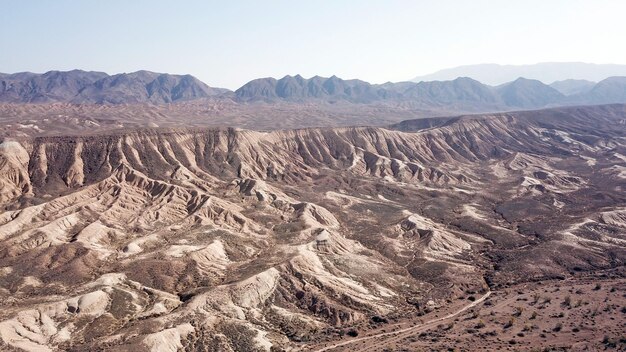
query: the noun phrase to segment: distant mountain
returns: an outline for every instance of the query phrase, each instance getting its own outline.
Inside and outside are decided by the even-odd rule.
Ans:
[[[101,103],[110,103],[114,104],[147,102],[152,103],[170,103],[175,101],[197,99],[216,95],[222,92],[210,87],[191,75],[174,75],[157,73],[146,71],[139,71],[134,73],[114,75],[104,78],[85,88],[80,93],[73,101],[78,102]]]
[[[590,104],[599,104],[622,103],[626,102],[626,77],[611,77],[597,83],[594,87],[587,92],[569,97],[571,102]]]
[[[210,87],[191,75],[177,75],[144,71],[111,75],[101,72],[75,70],[71,71],[52,71],[41,74],[26,72],[11,74],[0,73],[0,102],[19,103],[36,103],[59,102],[102,104],[134,104],[139,103],[160,104],[214,97],[232,103],[264,102],[271,103],[282,102],[316,104],[330,104],[341,102],[356,104],[377,104],[429,111],[454,112],[479,112],[530,109],[568,105],[587,105],[613,103],[626,103],[626,77],[611,77],[596,83],[584,80],[563,80],[547,85],[536,79],[521,78],[496,86],[489,86],[469,77],[459,77],[451,80],[422,82],[405,82],[373,84],[357,79],[344,80],[336,76],[328,78],[317,76],[308,79],[298,75],[279,78],[261,78],[250,81],[234,92],[224,89]]]
[[[212,88],[190,75],[174,75],[144,71],[119,74],[111,76],[101,72],[90,72],[78,70],[64,72],[60,71],[52,71],[42,74],[29,73],[3,74],[0,78],[0,102],[33,103],[53,102],[58,101],[80,103],[107,103],[112,104],[135,103],[168,103],[176,101],[195,99],[217,95],[223,93],[223,89]]]
[[[430,106],[453,105],[487,105],[494,106],[499,105],[501,101],[492,88],[469,78],[460,78],[450,81],[423,82],[419,83],[410,82],[388,83],[375,85],[359,80],[344,80],[335,76],[328,78],[316,76],[308,80],[297,74],[296,76],[286,76],[278,80],[271,78],[265,78],[253,80],[235,91],[236,98],[243,101],[274,101],[278,100],[297,101],[311,100],[332,101],[346,100],[355,103],[367,103],[379,101],[409,101]]]
[[[577,94],[585,93],[589,91],[593,88],[596,82],[585,80],[566,79],[568,80],[554,81],[550,86],[566,96]]]
[[[446,69],[427,75],[415,77],[412,81],[416,82],[423,81],[446,80],[452,80],[458,77],[469,77],[489,85],[498,85],[515,80],[520,77],[524,77],[530,79],[535,79],[547,84],[554,82],[568,79],[587,80],[597,82],[612,76],[626,76],[626,65],[604,64],[594,64],[574,62],[553,62],[549,63],[541,63],[530,65],[509,65],[487,64],[469,65]]]
[[[60,71],[50,71],[43,74],[37,74],[26,72],[0,75],[0,101],[7,102],[21,102],[36,103],[58,101],[69,101],[79,94],[81,90],[101,79],[107,77],[107,74],[100,72],[90,72],[78,70],[64,72]]]
[[[251,81],[235,91],[235,95],[238,100],[247,101],[255,101],[259,100],[272,101],[278,99],[282,99],[292,101],[301,101],[307,99],[316,99],[329,101],[346,100],[355,103],[367,103],[383,99],[389,97],[390,92],[382,87],[377,87],[361,80],[344,80],[334,76],[327,78],[316,76],[309,79],[306,79],[299,75],[293,76],[288,75],[278,80],[271,78],[262,78]]]
[[[496,90],[505,104],[510,107],[526,109],[533,108],[538,108],[560,103],[564,100],[564,95],[555,89],[537,80],[519,78],[514,81],[496,87]]]
[[[410,86],[402,92],[402,96],[406,99],[416,99],[432,105],[471,105],[483,107],[488,106],[501,106],[502,102],[500,98],[496,93],[493,88],[467,77],[462,77],[449,81],[444,81],[422,82]]]
[[[234,92],[234,99],[243,102],[252,102],[256,101],[275,102],[284,101],[297,103],[306,102],[332,102],[344,101],[355,103],[365,103],[409,104],[417,108],[472,112],[535,109],[553,106],[613,103],[626,103],[625,78],[615,77],[607,79],[595,85],[588,81],[571,80],[555,82],[553,87],[534,79],[518,78],[512,81],[495,87],[487,85],[468,77],[461,77],[447,81],[383,83],[375,85],[359,80],[344,80],[335,76],[328,78],[316,76],[309,79],[298,75],[284,77],[280,79],[268,78],[254,79]],[[564,94],[555,88],[561,89],[571,94]]]

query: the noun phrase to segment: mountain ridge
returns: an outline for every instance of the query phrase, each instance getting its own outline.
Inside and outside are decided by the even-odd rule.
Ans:
[[[11,74],[0,74],[0,102],[11,103],[40,103],[63,102],[78,104],[133,104],[144,103],[157,105],[211,98],[226,102],[243,103],[276,103],[280,102],[316,104],[334,104],[339,103],[402,106],[430,110],[445,109],[452,112],[473,112],[504,111],[520,109],[535,109],[554,106],[619,103],[626,103],[626,78],[617,76],[607,78],[595,84],[589,81],[572,80],[555,82],[550,86],[538,80],[520,77],[499,86],[490,86],[470,77],[458,77],[449,81],[405,82],[374,84],[358,79],[345,80],[336,76],[326,77],[315,76],[308,78],[287,75],[279,79],[270,77],[254,79],[233,92],[225,89],[211,87],[191,75],[176,75],[146,71],[109,75],[104,72],[74,70],[70,71],[51,71],[41,74],[26,72]]]
[[[317,99],[336,100],[342,99],[358,103],[367,103],[386,98],[385,90],[369,83],[358,79],[344,80],[334,75],[328,78],[317,76],[307,79],[299,75],[292,76],[287,75],[282,78],[276,79],[271,77],[255,79],[247,83],[235,91],[236,98],[243,101],[282,99],[293,100],[297,101],[309,98]]]
[[[612,76],[622,76],[626,75],[626,65],[612,64],[594,64],[579,62],[545,62],[541,63],[526,65],[502,65],[490,63],[484,64],[466,65],[440,70],[430,74],[414,77],[411,81],[420,82],[418,81],[449,80],[461,76],[468,76],[488,85],[500,85],[514,80],[519,77],[539,80],[546,84],[550,84],[556,81],[568,79],[579,79],[592,81],[596,82]]]
[[[566,79],[567,80],[555,81],[549,85],[566,96],[582,93],[585,93],[592,89],[598,82],[594,82],[586,80]]]
[[[195,99],[213,96],[223,93],[223,89],[210,87],[191,75],[175,75],[142,70],[130,73],[123,73],[111,75],[102,72],[75,70],[69,71],[51,71],[41,74],[26,72],[11,74],[4,74],[0,76],[0,102],[31,103],[53,102],[57,101],[77,103],[117,104],[130,103],[170,103],[176,101]]]
[[[297,102],[334,102],[343,101],[358,104],[385,103],[406,103],[422,108],[446,107],[469,112],[503,111],[519,109],[535,109],[556,106],[621,103],[626,102],[626,87],[621,77],[610,77],[591,86],[591,82],[564,82],[565,86],[574,84],[573,88],[568,88],[561,84],[560,89],[571,89],[567,95],[557,89],[538,80],[521,77],[498,86],[489,86],[469,77],[458,77],[449,81],[405,82],[373,84],[357,79],[344,80],[335,76],[328,78],[317,76],[307,79],[299,75],[293,76],[288,75],[280,79],[268,77],[252,80],[234,92],[234,99],[240,103],[261,102],[271,103],[280,101]]]

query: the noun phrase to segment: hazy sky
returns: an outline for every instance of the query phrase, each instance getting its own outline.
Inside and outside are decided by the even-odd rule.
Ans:
[[[211,86],[235,88],[254,78],[299,73],[306,77],[316,75],[363,79],[375,83],[406,80],[444,68],[480,63],[522,64],[550,61],[573,61],[626,64],[626,22],[626,1],[527,0],[409,1],[380,0],[288,1],[229,1],[47,0],[0,0],[0,72],[67,70],[76,68],[117,73],[144,69],[161,72],[193,74]]]

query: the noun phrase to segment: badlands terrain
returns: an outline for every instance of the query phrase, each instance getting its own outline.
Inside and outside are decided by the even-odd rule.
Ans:
[[[385,127],[335,127],[296,129],[299,117],[280,125],[271,110],[284,106],[283,116],[301,116],[290,103],[268,107],[267,118],[254,127],[246,117],[226,125],[246,128],[216,127],[189,114],[166,114],[169,104],[144,109],[141,105],[78,105],[50,102],[39,105],[1,105],[0,184],[0,351],[256,351],[571,350],[626,350],[626,105],[608,105],[416,119],[414,112],[401,112],[391,120],[376,120],[387,113],[363,106],[370,113],[362,123]],[[222,99],[210,104],[197,104],[216,111],[230,111]],[[320,107],[315,105],[310,115],[319,116]],[[347,107],[345,114],[360,114]]]

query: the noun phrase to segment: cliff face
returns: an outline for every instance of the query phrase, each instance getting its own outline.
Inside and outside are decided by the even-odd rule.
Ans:
[[[13,185],[3,196],[6,202],[11,193],[14,198],[21,194],[15,190],[24,188],[28,194],[31,184],[38,190],[76,188],[105,178],[122,165],[159,179],[168,180],[180,167],[195,173],[206,173],[222,177],[246,177],[293,180],[311,178],[325,168],[360,175],[369,175],[403,181],[446,183],[469,182],[473,176],[452,172],[455,163],[462,165],[510,153],[517,146],[508,142],[515,141],[518,148],[544,150],[550,146],[538,139],[531,145],[523,145],[524,141],[542,133],[534,126],[517,126],[515,119],[507,116],[494,116],[482,121],[472,120],[425,133],[408,133],[377,128],[312,129],[264,133],[230,129],[192,130],[144,130],[112,135],[81,137],[45,137],[19,142],[14,141],[3,144],[3,159],[7,169],[7,182]]]
[[[44,137],[4,142],[2,150],[3,165],[7,176],[2,180],[8,185],[3,191],[3,200],[19,197],[21,188],[28,194],[33,184],[36,189],[47,187],[62,189],[86,185],[105,178],[122,165],[159,179],[167,180],[181,167],[196,173],[206,173],[220,177],[247,177],[291,180],[309,178],[320,173],[324,168],[359,175],[369,175],[403,181],[446,183],[458,183],[469,182],[475,178],[471,169],[475,163],[495,158],[503,158],[516,152],[567,155],[572,153],[566,140],[571,139],[578,143],[596,143],[600,140],[622,136],[625,107],[617,105],[593,108],[573,108],[531,112],[507,113],[439,119],[406,121],[393,126],[394,130],[368,127],[350,128],[286,130],[267,133],[233,129],[184,129],[172,130],[146,129],[114,134],[89,136]]]
[[[511,283],[564,276],[573,270],[592,270],[623,265],[626,257],[623,216],[623,181],[626,174],[626,111],[622,105],[457,117],[427,121],[407,121],[389,129],[365,127],[292,130],[261,132],[233,129],[144,129],[96,135],[5,139],[0,145],[0,336],[2,343],[17,348],[95,349],[110,346],[120,349],[152,348],[167,340],[174,348],[193,350],[199,346],[213,346],[213,350],[269,349],[271,345],[303,348],[346,327],[366,323],[375,315],[412,319],[432,305],[445,305],[446,299]]]

